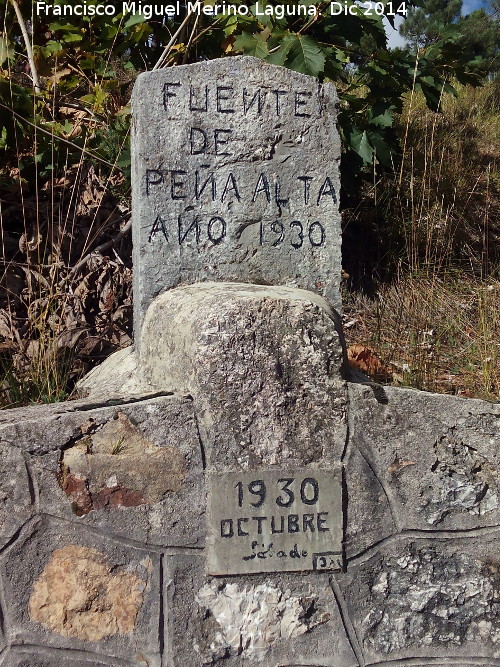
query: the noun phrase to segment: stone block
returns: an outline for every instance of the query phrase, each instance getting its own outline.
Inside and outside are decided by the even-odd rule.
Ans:
[[[5,551],[1,558],[1,569],[6,605],[6,632],[10,643],[87,651],[105,656],[128,659],[135,665],[160,665],[160,650],[158,632],[160,617],[160,559],[158,554],[145,548],[132,547],[103,535],[69,523],[49,518],[42,518],[25,527],[17,541]]]
[[[131,661],[120,659],[107,658],[91,652],[71,649],[65,650],[50,649],[46,647],[29,645],[25,646],[12,646],[5,656],[0,656],[0,666],[5,667],[123,667],[134,667],[138,665],[142,667],[147,667],[148,662],[143,662]]]
[[[100,365],[96,366],[83,378],[78,381],[77,390],[84,396],[90,395],[93,399],[100,398],[107,401],[112,396],[123,400],[124,397],[138,397],[147,398],[149,388],[146,383],[141,383],[142,375],[138,368],[138,359],[133,345],[109,355]]]
[[[272,576],[260,575],[216,579],[205,576],[203,559],[190,556],[170,556],[167,561],[166,572],[167,592],[165,596],[170,626],[166,634],[167,638],[166,664],[172,667],[213,665],[247,667],[279,667],[292,664],[319,665],[326,667],[359,667],[350,645],[327,575],[277,573]]]
[[[498,557],[498,543],[500,531],[496,530],[481,537],[459,538],[432,537],[424,538],[401,537],[385,544],[370,556],[351,563],[346,574],[336,575],[346,601],[347,611],[352,622],[367,664],[398,664],[399,659],[406,664],[454,664],[495,665],[500,657],[500,615],[498,611],[498,594],[500,583],[500,565]]]
[[[345,533],[345,554],[348,560],[353,556],[362,552],[397,532],[397,524],[392,513],[392,509],[384,489],[366,458],[361,454],[359,450],[353,447],[349,451],[345,466],[344,507]]]
[[[143,73],[137,78],[132,99],[132,171],[135,343],[140,347],[139,329],[150,302],[163,291],[180,285],[206,281],[232,281],[297,287],[312,290],[328,298],[340,310],[340,216],[338,212],[340,141],[336,126],[337,95],[333,84],[320,85],[317,79],[249,57],[232,57]]]
[[[340,374],[343,358],[333,312],[322,298],[310,292],[283,287],[268,287],[228,283],[203,283],[168,291],[156,299],[148,311],[142,331],[141,364],[148,382],[154,387],[165,390],[174,387],[193,396],[201,435],[206,449],[207,465],[222,469],[253,469],[278,465],[299,466],[317,463],[322,465],[339,460],[345,446],[346,388]]]
[[[499,421],[500,407],[484,401],[430,394],[413,390],[350,384],[350,443],[359,449],[377,477],[389,501],[398,529],[443,530],[468,530],[500,524],[500,429]],[[366,506],[366,514],[373,508]]]
[[[79,412],[39,413],[42,419],[23,421],[10,425],[17,433],[18,451],[32,452],[31,465],[39,495],[40,511],[115,535],[145,543],[169,546],[202,546],[205,533],[205,498],[202,450],[191,400],[181,396],[167,396],[149,400]],[[18,505],[9,515],[9,522],[22,522],[24,515],[23,505]],[[40,434],[47,433],[45,441]]]
[[[36,497],[25,457],[20,449],[12,445],[1,443],[0,448],[0,548],[4,546],[15,533],[32,515],[35,509]]]

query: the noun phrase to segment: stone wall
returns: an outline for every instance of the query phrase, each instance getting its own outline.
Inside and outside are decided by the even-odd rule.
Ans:
[[[96,381],[89,399],[0,412],[0,483],[0,665],[50,667],[73,665],[200,667],[204,665],[284,667],[452,666],[500,666],[500,599],[498,406],[480,401],[344,381],[340,338],[329,306],[314,294],[283,288],[206,285],[197,310],[183,287],[168,293],[154,305],[154,336],[143,331],[142,361],[146,371],[128,393]],[[113,365],[115,387],[128,373],[122,354],[119,370]],[[159,350],[173,346],[175,355],[153,356],[154,342]],[[274,507],[274,532],[270,527],[269,504]],[[280,534],[279,516],[284,516],[285,535]]]

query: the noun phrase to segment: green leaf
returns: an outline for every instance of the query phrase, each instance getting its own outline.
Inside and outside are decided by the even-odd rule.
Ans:
[[[284,66],[291,49],[293,45],[295,40],[294,36],[293,36],[288,33],[281,41],[278,50],[269,55],[270,56],[266,59],[269,63],[281,66]]]
[[[344,51],[338,48],[333,49],[335,53],[335,57],[338,62],[346,63],[350,62],[350,56]]]
[[[134,14],[130,16],[130,17],[124,24],[122,28],[127,29],[131,27],[140,23],[144,23],[145,19],[143,15],[141,14]]]
[[[450,84],[446,82],[445,81],[443,88],[444,92],[451,94],[455,97],[458,97],[458,93],[456,89]]]
[[[78,42],[82,41],[83,37],[83,35],[72,32],[70,32],[65,36],[63,41],[69,43]]]
[[[63,47],[61,43],[57,41],[53,40],[49,40],[44,47],[47,53],[50,54],[60,53],[63,51]]]
[[[7,128],[3,126],[0,131],[0,147],[1,149],[5,149],[8,145],[8,141]]]
[[[290,69],[303,73],[318,76],[320,72],[324,72],[325,60],[325,55],[316,41],[310,37],[297,34],[290,51],[289,61],[287,64]]]
[[[238,27],[238,19],[236,16],[232,15],[225,20],[223,30],[225,35],[228,36],[232,35],[236,30]]]
[[[130,104],[122,107],[116,114],[117,117],[128,116],[130,116],[131,112],[131,109]]]
[[[130,166],[131,162],[131,157],[130,150],[129,148],[125,148],[121,153],[119,158],[117,161],[117,166],[121,167],[122,168],[126,168]]]
[[[118,28],[116,26],[112,25],[106,25],[101,29],[100,34],[100,39],[104,41],[107,40],[112,40],[118,32]]]
[[[354,151],[362,158],[364,163],[370,164],[372,163],[374,150],[368,138],[368,135],[365,129],[361,134],[353,136],[354,141],[351,142],[351,146]]]
[[[381,102],[375,104],[370,110],[368,116],[369,121],[370,125],[374,125],[380,127],[388,127],[392,126],[393,122],[393,118],[392,111],[395,107],[392,105],[387,106],[387,104]]]
[[[7,38],[1,35],[0,36],[0,65],[2,65],[6,60],[14,55],[14,48],[10,44]]]
[[[394,167],[393,152],[382,134],[369,130],[367,133],[370,142],[375,149],[376,156],[379,162],[386,167]]]
[[[236,37],[233,47],[235,50],[242,51],[247,55],[251,55],[263,59],[267,57],[269,53],[267,42],[259,32],[253,35],[244,32]]]
[[[68,32],[79,32],[81,28],[78,26],[67,23],[52,22],[49,26],[50,31],[56,31],[60,30]]]

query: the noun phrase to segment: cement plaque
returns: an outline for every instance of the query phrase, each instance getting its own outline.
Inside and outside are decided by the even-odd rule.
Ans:
[[[312,290],[328,298],[336,308],[340,308],[340,217],[338,213],[340,141],[336,126],[336,93],[333,84],[319,85],[316,79],[249,57],[233,57],[140,74],[136,82],[133,98],[133,205],[135,326],[140,325],[146,308],[156,295],[175,286],[206,281],[224,281],[289,286]]]
[[[336,468],[325,470],[303,468],[290,470],[275,470],[244,472],[208,473],[209,507],[208,573],[214,575],[226,575],[267,572],[318,570],[336,570],[341,568],[342,538],[342,492],[340,470]]]

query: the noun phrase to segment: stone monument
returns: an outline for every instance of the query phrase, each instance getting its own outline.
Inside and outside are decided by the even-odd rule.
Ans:
[[[91,395],[76,401],[0,412],[0,666],[5,667],[209,667],[498,667],[500,663],[500,508],[499,407],[487,402],[349,381],[339,317],[331,307],[339,304],[338,139],[334,126],[334,88],[248,58],[231,58],[141,75],[134,96],[134,219],[137,352],[120,351],[82,382]]]
[[[287,285],[311,290],[325,296],[340,309],[339,279],[340,271],[340,217],[338,211],[340,143],[335,123],[337,98],[333,84],[320,85],[313,78],[248,57],[236,57],[166,69],[138,76],[133,95],[133,191],[134,297],[136,330],[153,298],[168,288],[203,281],[230,281],[269,285]]]

